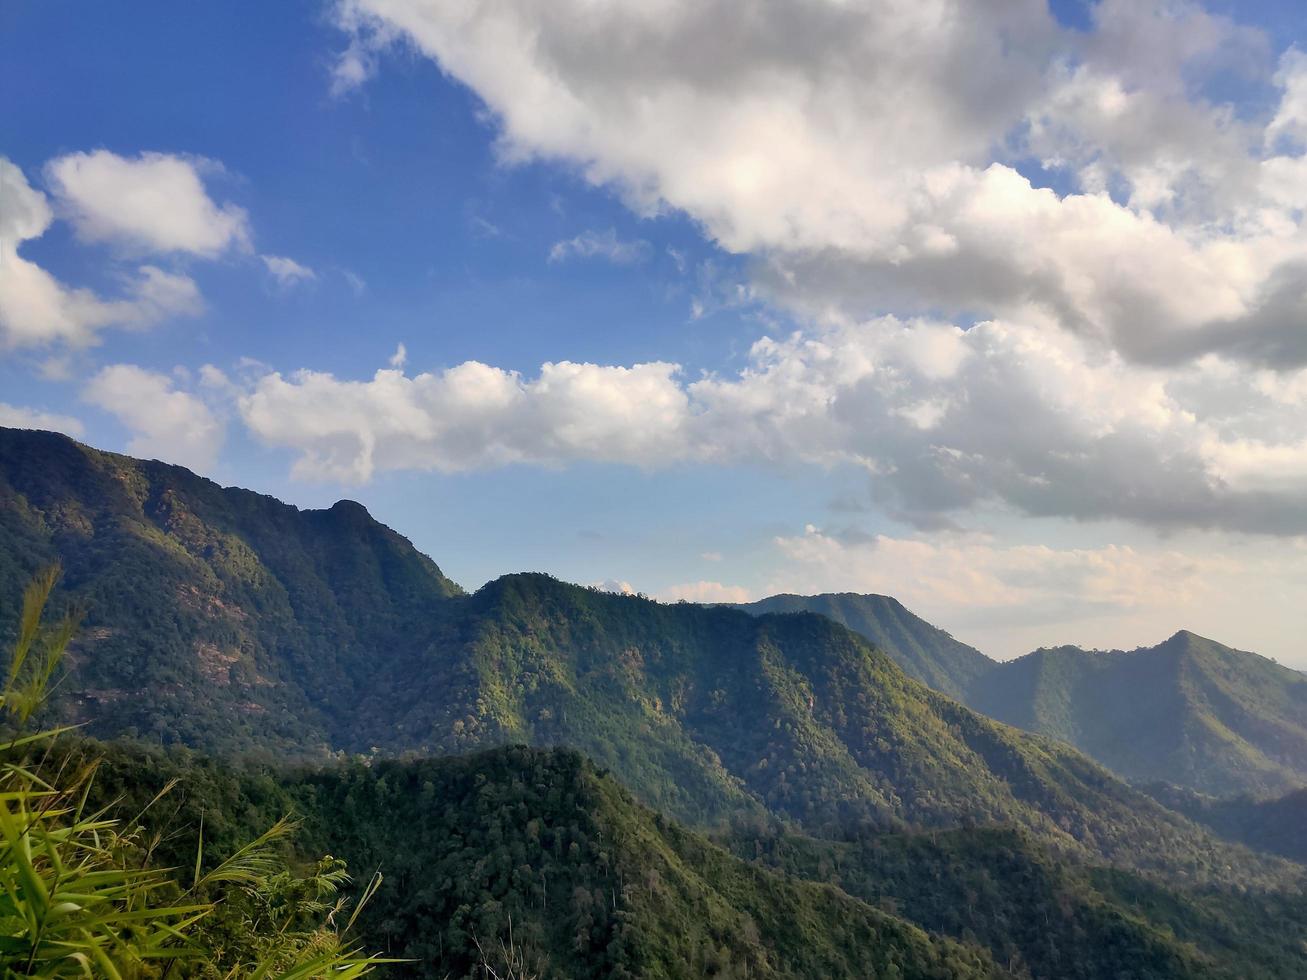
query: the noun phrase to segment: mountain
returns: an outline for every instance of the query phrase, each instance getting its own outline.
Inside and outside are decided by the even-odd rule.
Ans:
[[[780,594],[734,607],[754,614],[804,612],[820,614],[860,634],[891,657],[908,675],[951,697],[964,700],[969,688],[976,680],[997,666],[997,662],[910,612],[897,600],[889,596],[848,593],[828,593],[810,596]]]
[[[1165,780],[1199,792],[1219,795],[1280,793],[1307,784],[1307,675],[1183,630],[1158,646],[1130,651],[1096,652],[1068,646],[1041,650],[1011,661],[996,662],[911,613],[889,596],[828,594],[813,596],[780,595],[736,607],[755,613],[806,611],[824,615],[866,637],[911,676],[997,720],[1072,744],[1118,775],[1139,782]]]
[[[1127,652],[1089,652],[1073,647],[1040,650],[1005,664],[979,679],[967,692],[966,701],[974,709],[1005,722],[1069,742],[1125,778],[1141,782],[1166,781],[1214,795],[1281,793],[1307,783],[1307,675],[1182,630],[1160,645]]]
[[[643,802],[695,825],[714,825],[740,813],[781,817],[815,831],[1002,823],[1020,827],[1063,852],[1200,879],[1279,880],[1284,869],[1219,842],[1066,746],[995,723],[909,678],[884,654],[845,627],[813,614],[754,616],[728,608],[670,605],[568,585],[543,575],[509,575],[465,596],[408,543],[351,503],[306,513],[249,492],[221,488],[178,468],[96,452],[57,435],[8,431],[0,434],[0,552],[6,603],[37,565],[62,560],[67,597],[86,609],[83,636],[55,707],[61,720],[85,722],[87,734],[288,757],[464,752],[511,743],[577,748],[613,771]]]
[[[23,588],[37,569],[57,560],[64,567],[63,592],[86,612],[73,659],[75,682],[64,702],[69,720],[91,723],[91,730],[229,749],[326,750],[344,738],[340,728],[360,686],[369,683],[377,662],[420,644],[433,607],[463,591],[401,536],[371,519],[360,505],[344,501],[325,511],[303,511],[247,490],[223,488],[182,468],[98,451],[53,433],[0,428],[0,624],[14,624]]]
[[[197,827],[203,819],[207,854],[219,859],[289,809],[301,815],[300,853],[342,856],[362,879],[379,867],[385,878],[360,920],[365,945],[416,961],[396,974],[461,978],[474,973],[478,943],[493,951],[509,935],[542,977],[1009,977],[1027,980],[1097,980],[1106,976],[1181,980],[1292,979],[1301,975],[1307,926],[1303,896],[1244,894],[1221,890],[1181,893],[1127,872],[1068,867],[1029,836],[1004,828],[866,835],[843,841],[816,840],[773,825],[751,829],[741,821],[711,841],[641,806],[611,777],[573,751],[508,747],[452,758],[339,765],[298,771],[237,770],[214,760],[150,748],[82,745],[72,754],[99,759],[95,802],[117,800],[126,812],[138,812],[174,779],[179,787],[147,811],[150,835],[160,835],[161,859],[187,867],[193,862]]]

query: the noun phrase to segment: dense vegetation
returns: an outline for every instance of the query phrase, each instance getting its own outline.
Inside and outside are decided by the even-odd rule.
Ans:
[[[1227,798],[1213,798],[1167,784],[1155,784],[1147,788],[1156,798],[1170,808],[1207,827],[1223,838],[1243,843],[1254,849],[1280,855],[1307,864],[1307,789],[1297,790],[1276,798],[1262,799],[1246,796]]]
[[[291,807],[304,818],[300,841],[313,852],[326,850],[360,868],[380,867],[386,877],[360,915],[360,932],[371,944],[414,963],[389,969],[389,976],[478,977],[484,949],[493,968],[502,941],[512,937],[513,956],[542,978],[833,977],[969,978],[1000,975],[985,950],[944,940],[828,886],[792,879],[750,864],[639,805],[613,780],[572,751],[509,747],[457,758],[345,765],[295,774],[237,774],[220,763],[175,752],[87,744],[80,751],[102,757],[99,792],[141,801],[170,780],[180,781],[173,806],[159,808],[157,820],[175,830],[162,846],[184,858],[200,817],[216,843],[240,840],[245,828]]]
[[[26,548],[66,562],[68,594],[87,608],[86,634],[61,695],[62,718],[89,722],[89,734],[125,735],[216,750],[383,754],[463,752],[510,743],[574,747],[608,768],[646,804],[697,825],[713,825],[741,812],[779,815],[815,831],[1008,822],[1070,853],[1095,856],[1189,880],[1278,881],[1284,869],[1219,842],[1064,746],[990,722],[911,679],[858,635],[816,614],[753,616],[732,609],[663,604],[571,586],[541,575],[510,575],[462,597],[429,560],[353,505],[303,513],[256,495],[221,488],[176,468],[103,454],[50,434],[3,432],[3,548],[11,577],[24,569]],[[219,670],[212,650],[229,651]]]
[[[1118,976],[1161,980],[1299,977],[1307,960],[1307,903],[1300,892],[1178,891],[1130,873],[1068,864],[1029,835],[1004,828],[855,835],[843,841],[811,839],[765,821],[740,821],[717,836],[722,848],[636,804],[616,782],[571,751],[508,747],[458,758],[353,764],[299,772],[236,772],[209,759],[155,749],[87,746],[103,756],[101,791],[143,799],[168,780],[181,780],[175,804],[158,812],[168,827],[194,828],[202,813],[216,847],[226,847],[288,807],[303,815],[302,843],[387,875],[361,917],[362,936],[379,949],[418,960],[399,972],[428,976],[473,976],[482,951],[512,931],[517,954],[544,976],[1009,976],[1051,980]],[[191,839],[181,831],[165,843],[185,856]]]
[[[1048,980],[1130,977],[1139,980],[1224,980],[1298,978],[1307,959],[1307,903],[1300,894],[1173,889],[1127,872],[1070,864],[1025,833],[999,828],[880,834],[856,833],[839,842],[795,834],[771,822],[743,819],[719,833],[717,845],[637,804],[613,779],[572,751],[508,747],[455,758],[337,765],[323,770],[238,772],[210,759],[156,748],[87,746],[82,750],[102,756],[100,792],[141,800],[174,778],[181,784],[156,819],[177,831],[163,844],[184,857],[201,814],[215,847],[228,847],[288,807],[304,817],[301,841],[312,853],[329,852],[362,869],[381,868],[386,878],[360,917],[361,936],[377,949],[416,960],[398,973],[440,977],[475,976],[481,952],[512,932],[516,955],[543,977],[822,976],[1003,976]]]
[[[930,930],[987,947],[996,961],[1017,976],[1063,980],[1090,980],[1101,977],[1229,977],[1295,978],[1301,976],[1307,954],[1307,902],[1300,893],[1237,893],[1218,888],[1175,890],[1126,871],[1087,867],[1060,858],[1028,834],[1005,828],[977,828],[938,832],[866,835],[839,843],[775,831],[735,832],[726,838],[734,852],[794,876],[833,883],[850,894]]]
[[[807,611],[821,613],[868,638],[913,677],[992,718],[1072,744],[1120,776],[1133,781],[1165,780],[1207,794],[1272,794],[1307,785],[1307,676],[1258,655],[1236,650],[1182,630],[1159,646],[1128,651],[1096,652],[1069,646],[1042,650],[1012,661],[997,663],[922,620],[888,597],[841,594],[812,596],[779,595],[740,607],[754,613]]]
[[[341,729],[376,663],[420,644],[430,608],[460,590],[403,538],[371,519],[361,506],[344,501],[327,511],[302,511],[253,492],[222,488],[179,467],[98,452],[56,434],[0,429],[0,625],[16,622],[18,596],[36,571],[58,561],[64,568],[62,595],[85,611],[83,627],[69,652],[74,681],[61,693],[62,718],[88,723],[95,732],[201,745],[226,751],[256,748],[322,753],[346,741]]]
[[[997,665],[995,661],[910,612],[897,600],[888,596],[847,593],[811,595],[780,594],[735,607],[754,614],[804,612],[820,614],[860,634],[893,659],[909,676],[950,697],[965,700],[966,692],[975,681]]]

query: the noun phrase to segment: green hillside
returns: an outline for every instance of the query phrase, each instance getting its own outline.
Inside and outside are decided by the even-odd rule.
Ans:
[[[481,978],[479,945],[497,966],[499,943],[511,939],[540,980],[710,977],[793,978],[985,978],[1002,976],[985,950],[927,932],[827,885],[797,880],[746,862],[635,803],[623,789],[574,752],[506,748],[459,758],[336,768],[293,775],[239,776],[213,762],[88,745],[90,752],[106,752],[96,790],[104,799],[125,798],[128,811],[143,804],[171,778],[180,778],[179,788],[152,811],[154,833],[164,831],[163,856],[189,864],[201,815],[211,852],[218,856],[289,808],[304,820],[295,844],[306,854],[331,853],[365,875],[380,868],[384,882],[364,911],[359,935],[366,945],[415,962],[386,969],[385,976]]]
[[[1288,980],[1302,975],[1307,928],[1302,895],[1174,891],[1126,872],[1068,866],[1027,835],[1000,829],[865,835],[834,842],[741,822],[714,843],[635,803],[612,778],[572,751],[510,747],[454,758],[286,771],[239,772],[207,758],[90,743],[77,752],[104,756],[95,790],[133,813],[172,778],[180,787],[149,812],[151,832],[162,832],[162,858],[189,864],[200,819],[215,860],[290,808],[303,818],[296,848],[306,854],[332,853],[365,877],[378,867],[386,878],[362,917],[366,945],[417,961],[387,974],[458,978],[475,974],[478,942],[492,951],[509,932],[542,977],[897,977],[948,978],[1007,976],[1029,980],[1234,980],[1251,976]]]
[[[967,703],[978,711],[1011,724],[1058,738],[1078,747],[1121,776],[1141,782],[1166,781],[1214,795],[1278,793],[1307,783],[1307,676],[1263,658],[1181,631],[1160,645],[1128,652],[1088,652],[1071,647],[1042,650],[1004,664],[979,680],[968,692]]]
[[[951,697],[964,699],[966,692],[977,679],[997,665],[995,661],[910,612],[897,600],[888,596],[847,593],[829,593],[810,596],[780,594],[735,607],[754,614],[798,612],[818,613],[859,633],[888,655],[910,676]]]
[[[1280,797],[1261,799],[1245,796],[1229,798],[1215,798],[1166,784],[1156,784],[1145,788],[1160,801],[1170,808],[1205,826],[1225,839],[1242,843],[1254,849],[1283,856],[1307,864],[1307,788],[1293,791]]]
[[[221,487],[182,468],[96,451],[58,434],[0,428],[0,629],[13,624],[22,590],[37,569],[58,560],[64,566],[63,593],[86,611],[72,658],[76,672],[62,704],[71,720],[89,723],[92,732],[240,750],[257,747],[322,753],[345,738],[339,726],[378,662],[418,646],[436,605],[462,591],[402,537],[371,519],[360,505],[344,501],[326,511],[303,511],[250,491]]]
[[[1093,980],[1101,977],[1248,976],[1296,978],[1303,968],[1307,938],[1307,903],[1300,894],[1237,894],[1219,889],[1173,891],[1145,878],[1122,871],[1068,864],[1028,835],[1001,827],[878,835],[837,842],[772,832],[735,834],[728,840],[734,853],[797,877],[830,882],[852,895],[928,929],[987,947],[997,962],[1017,975],[1060,980]]]

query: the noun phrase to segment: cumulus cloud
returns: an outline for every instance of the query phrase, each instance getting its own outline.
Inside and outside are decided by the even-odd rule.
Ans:
[[[1307,372],[1248,372],[1212,356],[1177,370],[1140,366],[1112,353],[1090,352],[1083,338],[992,320],[964,331],[948,323],[887,317],[843,328],[758,340],[745,367],[733,374],[685,378],[674,364],[652,363],[625,367],[565,362],[545,364],[533,379],[477,362],[412,377],[392,368],[358,382],[319,372],[267,373],[247,383],[238,401],[246,425],[264,442],[297,451],[296,472],[301,477],[361,481],[380,471],[417,468],[457,471],[516,463],[557,466],[587,459],[652,468],[687,462],[859,467],[865,474],[870,494],[891,516],[926,529],[953,526],[975,511],[995,506],[1026,515],[1093,520],[1122,519],[1154,527],[1202,527],[1272,534],[1307,534]]]
[[[305,266],[288,257],[264,254],[259,257],[266,269],[281,288],[289,288],[297,285],[315,281],[317,276],[313,269]]]
[[[239,408],[247,427],[264,442],[299,450],[295,471],[299,476],[354,481],[369,480],[376,471],[409,468],[455,471],[513,463],[553,465],[594,458],[646,466],[679,456],[688,395],[675,378],[676,366],[657,362],[626,367],[562,362],[544,364],[535,379],[473,361],[446,370],[409,377],[397,369],[381,370],[369,381],[344,381],[324,372],[300,371],[285,378],[277,372],[263,376],[240,398]]]
[[[0,426],[15,428],[48,430],[61,432],[76,437],[83,436],[84,428],[80,420],[70,416],[0,402]]]
[[[105,367],[89,380],[83,392],[83,399],[114,416],[132,433],[127,450],[134,455],[161,459],[204,472],[212,469],[224,439],[225,427],[222,421],[200,398],[178,386],[176,378],[128,364],[116,364]]]
[[[1275,81],[1283,90],[1284,94],[1274,117],[1266,128],[1266,143],[1272,145],[1285,142],[1300,148],[1307,145],[1307,54],[1296,48],[1291,48],[1282,56]]]
[[[1138,362],[1181,362],[1214,351],[1259,363],[1307,363],[1307,346],[1282,335],[1284,299],[1276,288],[1307,258],[1301,214],[1283,204],[1285,177],[1264,181],[1257,147],[1268,145],[1297,163],[1303,58],[1291,51],[1273,73],[1266,37],[1182,0],[1098,3],[1091,32],[1062,30],[1041,0],[932,0],[922,3],[768,5],[745,16],[729,0],[593,6],[578,0],[542,5],[522,0],[464,8],[428,0],[348,0],[341,19],[353,38],[404,37],[479,94],[499,121],[504,159],[548,158],[579,166],[591,181],[616,188],[641,214],[669,207],[689,213],[723,249],[755,257],[770,295],[809,315],[860,318],[888,311],[970,313],[1076,331]],[[1203,78],[1233,69],[1279,87],[1280,99],[1268,118],[1246,119],[1204,96]],[[1062,194],[1036,184],[1020,168],[1033,155],[1071,187]]]
[[[0,265],[0,348],[36,347],[62,343],[80,347],[94,343],[99,330],[112,326],[131,328],[146,327],[172,315],[196,314],[203,307],[198,289],[191,277],[146,264],[123,274],[122,296],[106,300],[91,290],[67,286],[40,266],[19,254],[23,243],[42,237],[55,218],[45,195],[31,186],[20,169],[9,160],[0,156]]]
[[[556,242],[551,248],[549,254],[550,262],[558,263],[573,258],[599,258],[618,265],[631,265],[648,259],[651,249],[649,243],[643,240],[627,241],[618,238],[614,229],[601,232],[588,230],[572,238]]]
[[[732,0],[540,4],[519,0],[459,7],[432,0],[344,0],[338,17],[352,47],[374,60],[399,39],[472,88],[497,122],[502,161],[554,160],[615,191],[638,214],[685,213],[723,250],[745,257],[751,282],[735,286],[749,303],[772,302],[799,319],[801,333],[759,340],[742,371],[688,380],[666,365],[657,373],[660,412],[630,419],[633,437],[586,447],[555,438],[480,454],[424,432],[403,447],[440,466],[484,465],[494,457],[563,461],[579,456],[637,462],[745,460],[863,467],[872,497],[892,516],[921,527],[950,528],[990,505],[1028,515],[1287,534],[1307,534],[1302,379],[1307,360],[1307,55],[1274,51],[1266,35],[1186,0],[1105,0],[1092,6],[1088,31],[1062,28],[1042,0],[771,4],[742,11]],[[394,437],[370,428],[366,435],[275,438],[302,448],[301,472],[342,467],[360,476],[401,454],[377,451]],[[1236,109],[1215,95],[1232,74],[1261,94]],[[419,400],[387,417],[422,418]],[[598,384],[613,369],[584,366]],[[313,386],[292,377],[282,395]]]
[[[69,154],[52,160],[46,167],[46,178],[60,206],[82,239],[93,242],[107,241],[131,249],[154,253],[178,252],[213,258],[230,248],[248,248],[250,234],[246,212],[232,204],[217,205],[208,194],[201,173],[221,169],[211,161],[159,153],[143,153],[132,159],[104,150]]]

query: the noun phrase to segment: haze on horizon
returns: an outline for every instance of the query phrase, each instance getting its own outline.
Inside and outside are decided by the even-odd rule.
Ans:
[[[1279,2],[928,0],[746,6],[726,0],[453,4],[430,0],[351,0],[317,4],[179,10],[164,2],[80,9],[14,2],[0,16],[0,71],[9,123],[0,165],[0,425],[58,429],[101,447],[165,460],[308,507],[357,498],[467,586],[526,568],[666,598],[734,602],[778,592],[882,592],[994,657],[1061,643],[1124,648],[1154,644],[1182,628],[1301,667],[1307,546],[1307,8]]]

